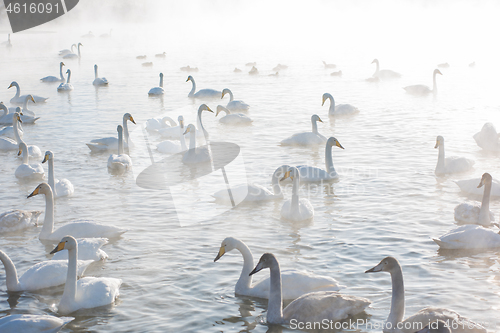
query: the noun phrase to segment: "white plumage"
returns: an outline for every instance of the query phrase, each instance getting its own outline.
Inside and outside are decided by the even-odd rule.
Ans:
[[[128,154],[123,153],[123,129],[122,125],[118,125],[117,129],[118,133],[118,147],[117,154],[112,154],[109,156],[107,164],[108,172],[115,174],[122,174],[126,172],[132,168],[132,161]]]
[[[37,315],[16,314],[10,315],[0,318],[0,332],[5,333],[18,333],[22,332],[39,333],[54,333],[58,332],[68,323],[75,319],[72,317],[58,317],[47,315]]]
[[[318,115],[311,116],[312,130],[311,132],[305,132],[297,133],[288,138],[281,141],[281,145],[285,145],[286,146],[290,145],[307,146],[312,146],[321,145],[325,144],[327,140],[325,136],[321,135],[318,131],[317,126],[317,121],[323,122]]]
[[[18,155],[24,154],[23,155],[22,165],[18,166],[15,172],[15,176],[19,179],[26,180],[40,180],[44,178],[44,171],[42,165],[39,163],[35,163],[29,164],[29,158],[27,145],[23,141],[19,145],[19,150]]]
[[[281,217],[289,221],[298,222],[311,219],[314,217],[314,209],[310,202],[305,198],[299,198],[298,191],[299,193],[300,174],[296,167],[290,167],[286,174],[284,178],[291,177],[293,181],[292,198],[286,201],[283,205],[281,209]]]
[[[455,173],[459,173],[469,171],[473,166],[475,162],[469,159],[462,157],[451,157],[445,158],[444,142],[444,138],[441,136],[437,136],[435,148],[439,148],[439,152],[437,164],[435,169],[435,173],[437,176],[441,176],[445,174]]]
[[[186,82],[191,81],[192,83],[192,88],[188,95],[188,97],[192,98],[205,99],[217,99],[221,98],[222,94],[222,92],[217,90],[211,89],[202,89],[196,92],[196,84],[194,79],[192,76],[188,76]]]
[[[451,249],[455,250],[460,249],[479,249],[500,248],[500,234],[490,229],[488,229],[478,225],[467,224],[456,228],[437,238],[433,239],[442,249]]]
[[[43,211],[32,211],[13,209],[14,210],[9,210],[0,214],[0,234],[15,232],[32,227],[38,225],[38,219],[42,212]]]
[[[241,113],[231,113],[230,110],[225,107],[221,105],[218,105],[217,108],[216,116],[221,112],[225,112],[226,114],[227,115],[219,119],[219,122],[223,124],[234,125],[248,125],[252,123],[252,119],[245,115]]]
[[[324,93],[322,97],[322,106],[328,98],[330,100],[329,115],[329,116],[333,117],[342,116],[348,116],[353,115],[357,113],[359,113],[359,109],[356,107],[350,104],[340,104],[336,105],[334,99],[332,95],[328,93]]]

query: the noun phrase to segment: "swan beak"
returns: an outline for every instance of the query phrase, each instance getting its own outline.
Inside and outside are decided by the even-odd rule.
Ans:
[[[18,122],[22,123],[21,117],[19,116],[23,113],[19,113],[21,114],[18,114],[17,119]]]
[[[323,106],[326,99],[324,97],[322,101],[322,106]]]
[[[383,265],[379,264],[378,265],[364,272],[366,273],[381,272],[382,270],[382,266]]]
[[[214,262],[215,262],[221,258],[225,253],[225,246],[221,246],[218,254],[214,260]]]
[[[318,116],[318,121],[323,123],[323,122]]]
[[[136,124],[136,123],[133,118],[134,117],[130,116],[130,121],[135,124]]]
[[[478,186],[476,187],[478,188],[482,187],[484,184],[483,178],[482,178]]]
[[[190,77],[188,77],[186,81],[186,82],[190,81]]]
[[[43,158],[42,164],[48,161],[49,157],[48,154],[45,154],[44,159]]]
[[[39,187],[38,187],[26,198],[29,198],[39,194]]]
[[[9,89],[14,85],[10,84],[8,88]]]
[[[343,149],[345,148],[339,143],[341,142],[336,141],[336,146]]]
[[[218,114],[223,110],[219,109],[218,109],[216,113],[216,118],[218,115]]]
[[[212,111],[207,105],[207,109],[206,110],[210,112],[214,113],[213,109]]]
[[[65,245],[65,242],[61,242],[49,253],[52,254],[53,254],[60,251],[64,249]]]
[[[66,66],[65,65],[62,61],[61,65],[62,63],[62,66]]]
[[[264,268],[260,261],[259,262],[255,268],[249,273],[249,277],[250,276],[258,272]]]
[[[438,148],[439,144],[438,140],[437,142],[436,140],[436,144],[434,148]]]
[[[18,156],[20,156],[22,153],[22,151],[20,147],[17,155]]]
[[[289,177],[290,177],[290,173],[292,172],[288,171],[284,174],[283,178],[280,179],[280,181],[282,181]]]
[[[30,99],[34,102],[32,103],[36,103],[32,95]]]
[[[188,133],[189,131],[190,133],[190,129],[189,126],[183,134],[184,135]]]

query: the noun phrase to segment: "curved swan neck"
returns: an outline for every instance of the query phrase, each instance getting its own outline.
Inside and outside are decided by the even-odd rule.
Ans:
[[[374,75],[373,73],[374,77],[379,71],[379,62],[376,58],[375,61],[374,61],[376,65],[376,69]]]
[[[15,140],[16,140],[17,144],[19,144],[24,141],[20,138],[19,129],[19,125],[17,117],[17,116],[14,112],[13,117],[13,128]]]
[[[68,70],[68,73],[67,82],[65,83],[69,84],[70,82],[71,72],[72,71]]]
[[[129,137],[128,124],[127,119],[124,115],[123,122],[123,129],[125,142],[128,144],[129,142]]]
[[[195,80],[191,77],[190,81],[192,82],[192,88],[188,95],[188,97],[193,97],[196,90],[196,85]]]
[[[326,170],[329,175],[332,175],[332,173],[335,173],[335,169],[333,164],[332,151],[333,146],[331,144],[327,144],[325,150],[325,164]]]
[[[391,322],[392,327],[396,327],[397,323],[403,321],[405,310],[404,286],[402,270],[398,263],[398,268],[390,272],[391,276],[392,284],[392,291],[391,308],[389,316],[387,322]]]
[[[227,93],[228,93],[230,97],[230,101],[229,102],[233,101],[234,97],[232,91],[228,89],[227,88]]]
[[[333,97],[329,94],[328,95],[327,93],[326,98],[330,100],[329,115],[333,115],[335,110],[335,102]]]
[[[437,85],[436,81],[437,83],[436,77],[437,73],[435,71],[433,74],[433,88],[432,90],[435,94],[437,91]]]
[[[271,263],[270,272],[270,293],[269,297],[267,319],[268,323],[281,323],[283,319],[283,314],[282,310],[283,306],[282,291],[282,285],[280,267],[278,262],[274,257],[274,262]]]
[[[443,143],[439,145],[438,150],[439,148],[438,160],[436,168],[438,170],[444,169],[445,165],[445,158],[444,143]]]
[[[69,301],[73,303],[76,299],[77,285],[77,260],[78,248],[68,249],[68,268],[67,277],[65,285],[64,290],[60,303],[67,302]]]
[[[45,195],[46,206],[44,222],[40,233],[40,237],[38,238],[42,238],[45,236],[49,236],[51,235],[53,231],[54,221],[54,206],[53,193],[49,186]]]
[[[99,78],[98,77],[98,69],[97,64],[95,67],[94,65],[95,79]]]
[[[202,123],[202,119],[201,117],[203,110],[201,109],[198,110],[198,115],[197,120],[199,129],[202,130],[206,140],[208,140],[208,133],[205,129]]]
[[[317,122],[316,118],[313,118],[311,122],[312,124],[312,132],[316,134],[318,134]]]
[[[30,98],[30,95],[27,95],[23,103],[22,110],[25,111],[27,110],[27,105]]]
[[[7,290],[10,291],[17,291],[21,290],[21,287],[18,279],[17,272],[15,266],[10,258],[4,252],[0,250],[0,260],[3,264],[5,268],[6,276],[6,280]]]
[[[62,70],[63,65],[61,62],[60,67],[60,77],[63,82],[64,80],[64,78]]]
[[[181,147],[182,151],[188,150],[186,145],[184,133],[185,129],[184,130],[183,122],[180,122],[179,126],[180,130],[180,139]]]
[[[79,42],[78,47],[78,57],[80,58],[81,57],[80,48],[81,44]]]
[[[485,186],[480,210],[479,215],[479,223],[482,224],[490,224],[490,219],[489,206],[492,183],[491,182],[487,182],[484,186]]]
[[[2,117],[8,114],[9,112],[9,111],[6,106],[2,103],[0,103],[0,109],[3,110],[4,113],[3,113]]]
[[[236,284],[235,289],[236,292],[242,292],[251,288],[252,278],[249,274],[252,270],[254,266],[254,261],[253,256],[250,250],[246,244],[238,240],[237,239],[236,249],[242,254],[244,262],[243,263],[243,267],[239,278]]]
[[[298,194],[299,190],[299,186],[300,182],[299,181],[299,176],[297,171],[293,179],[292,195],[291,200],[291,205],[292,209],[298,209],[299,207],[299,196]]]
[[[23,154],[22,159],[22,163],[25,164],[29,164],[29,154],[26,143],[25,145],[21,145],[22,153]]]
[[[20,88],[18,84],[17,83],[16,81],[14,85],[16,87],[16,91],[15,98],[21,97],[20,96]]]

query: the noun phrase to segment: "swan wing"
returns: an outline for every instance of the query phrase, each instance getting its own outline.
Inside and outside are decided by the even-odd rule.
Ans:
[[[58,241],[67,235],[70,235],[77,238],[87,238],[100,237],[111,238],[118,237],[127,231],[126,229],[122,229],[114,226],[109,226],[96,223],[92,221],[84,220],[76,220],[72,222],[60,227],[53,232],[47,239]]]
[[[119,289],[122,283],[121,279],[101,277],[84,277],[86,278],[79,279],[77,283],[77,289],[76,300],[77,309],[87,309],[107,305],[113,303],[119,294]]]
[[[78,260],[89,260],[98,261],[109,257],[101,248],[104,245],[108,243],[108,238],[83,238],[77,239],[78,249]],[[55,253],[51,260],[68,260],[68,251],[60,251]]]
[[[433,322],[437,320],[441,320],[451,327],[453,333],[487,333],[486,329],[471,320],[461,316],[456,311],[440,308],[430,307],[421,310],[403,321],[403,327],[409,327],[406,329],[402,329],[402,333],[413,333],[417,330],[421,329]]]
[[[465,172],[471,169],[475,163],[473,160],[468,159],[464,157],[457,157],[453,156],[445,159],[445,169],[446,173],[456,173]]]
[[[14,209],[16,210],[10,210],[0,214],[0,233],[4,233],[13,232],[28,228],[37,225],[39,216],[41,215],[42,211],[32,211],[20,210]]]
[[[58,317],[47,315],[36,315],[16,314],[14,315],[10,315],[0,318],[0,332],[5,333],[17,333],[21,332],[44,333],[53,333],[57,332],[61,329],[68,323],[75,319],[72,317]]]
[[[295,134],[288,138],[281,141],[281,145],[297,145],[302,146],[319,145],[323,145],[326,143],[326,139],[322,136],[312,132],[302,132],[304,133],[299,133]]]
[[[492,248],[496,248],[500,247],[500,235],[497,233],[491,230],[478,225],[463,225],[448,232],[437,239],[432,239],[443,249],[469,249]]]
[[[20,284],[24,290],[37,290],[61,285],[66,283],[68,264],[68,260],[50,260],[37,263],[28,269],[19,279]],[[92,260],[78,260],[78,276],[81,276],[89,265],[94,261]]]
[[[483,187],[482,189],[477,187],[481,180],[481,178],[473,178],[475,179],[462,180],[458,181],[454,181],[459,187],[462,191],[472,195],[482,196],[484,191]],[[491,196],[493,196],[500,197],[500,183],[494,179],[493,179],[491,192]]]

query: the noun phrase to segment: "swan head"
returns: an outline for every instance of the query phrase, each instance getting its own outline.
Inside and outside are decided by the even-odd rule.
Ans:
[[[66,72],[66,74],[71,74],[71,70],[69,68]]]
[[[478,188],[479,188],[486,184],[491,184],[492,182],[492,176],[488,173],[484,173],[482,176],[480,183],[477,187]]]
[[[124,115],[124,119],[128,120],[135,124],[136,124],[135,120],[134,119],[130,113],[125,113]]]
[[[96,63],[94,66],[95,71],[96,70],[97,70],[98,67]]]
[[[66,65],[62,62],[60,62],[60,67],[64,66]]]
[[[372,268],[364,272],[366,273],[381,272],[383,271],[391,273],[396,270],[400,270],[400,265],[397,259],[393,257],[389,256],[389,257],[384,258],[379,264]]]
[[[48,161],[48,160],[52,160],[53,158],[53,153],[50,151],[46,151],[44,157],[43,161],[41,162],[44,163]]]
[[[443,75],[439,69],[435,69],[433,73],[433,75],[434,75],[438,74]]]
[[[78,47],[80,46],[84,46],[83,45],[82,43],[78,43]]]
[[[15,81],[11,82],[11,83],[8,88],[9,90],[10,88],[16,86],[14,87],[19,87],[18,83]]]
[[[214,262],[215,262],[221,258],[224,254],[233,250],[234,250],[241,241],[235,238],[231,237],[226,237],[221,243],[221,245],[218,253],[214,260]]]
[[[331,147],[336,146],[340,148],[344,149],[344,148],[340,143],[335,137],[330,137],[327,141],[327,146]]]
[[[75,238],[71,236],[64,236],[58,244],[49,254],[53,254],[63,250],[72,250],[77,248],[77,242]]]
[[[186,81],[187,82],[193,80],[194,81],[193,77],[191,75],[189,76],[188,77]]]
[[[311,116],[311,120],[312,122],[317,121],[322,122],[323,124],[323,122],[318,115],[315,114]]]
[[[283,177],[280,181],[284,180],[289,177],[290,177],[293,181],[295,177],[299,178],[300,176],[300,174],[297,168],[292,166],[293,167],[289,167],[287,171],[285,173]]]
[[[226,114],[230,114],[230,111],[225,107],[221,105],[218,105],[217,107],[216,114],[216,118],[220,112],[226,112]]]
[[[19,145],[19,148],[17,156],[21,156],[24,150],[27,154],[28,150],[27,146],[25,142],[21,142]]]
[[[202,104],[202,106],[201,104],[198,110],[198,112],[204,111],[208,111],[213,113],[213,112],[206,104]]]
[[[275,256],[271,253],[264,253],[261,257],[258,263],[254,269],[249,273],[250,276],[260,271],[265,268],[270,268],[277,263],[277,260]]]
[[[188,133],[196,133],[196,129],[194,125],[193,124],[189,124],[187,127],[186,131],[183,133],[184,135]]]
[[[164,73],[160,73],[159,76],[161,79],[162,79],[164,75],[162,74]]]
[[[324,93],[322,97],[322,107],[327,99],[331,99],[332,103],[334,100],[331,94],[327,93]]]
[[[184,128],[184,119],[182,115],[179,115],[178,118],[178,122],[180,127],[183,128]]]
[[[231,94],[231,93],[230,89],[227,88],[223,89],[222,94],[221,100],[222,99],[223,99],[226,93],[227,94]]]
[[[436,144],[434,148],[438,148],[439,146],[444,145],[444,138],[441,136],[437,136],[436,140]]]
[[[379,63],[378,59],[374,59],[371,63],[371,64],[375,63]]]
[[[15,112],[14,119],[16,120],[20,123],[22,123],[21,117],[20,117],[22,114],[23,113],[18,110],[17,109],[18,109],[20,108],[16,108],[16,113]]]
[[[29,198],[35,196],[39,194],[52,194],[52,191],[50,187],[47,183],[40,183],[35,189],[27,198]]]

